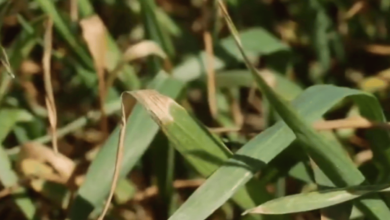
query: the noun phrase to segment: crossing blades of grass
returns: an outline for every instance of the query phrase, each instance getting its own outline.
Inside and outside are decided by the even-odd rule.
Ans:
[[[169,73],[171,72],[171,63],[167,55],[166,54],[158,44],[153,41],[149,40],[144,40],[127,48],[123,55],[122,59],[119,61],[117,65],[110,74],[107,80],[107,87],[110,87],[113,83],[117,76],[120,71],[124,68],[126,64],[135,60],[138,59],[153,55],[161,58],[164,62],[165,71]]]
[[[228,159],[233,154],[223,144],[222,142],[212,136],[207,129],[194,119],[184,108],[179,105],[172,99],[153,90],[140,90],[142,91],[129,92],[127,97],[133,97],[143,105],[154,120],[158,124],[169,140],[198,173],[206,177],[211,175],[222,163]],[[234,201],[243,208],[249,206],[253,203],[252,199],[257,195],[259,201],[266,199],[267,200],[271,198],[265,189],[260,190],[256,187],[258,183],[252,182],[248,189],[242,188],[238,190],[233,198]],[[243,162],[229,164],[233,167],[243,167],[243,169],[251,169]],[[134,103],[134,100],[126,101],[124,98],[124,103]],[[188,216],[181,216],[181,219],[186,219]],[[199,219],[196,215],[190,219]],[[247,161],[247,163],[254,162],[256,161]],[[251,196],[249,194],[250,188],[251,188]]]
[[[5,69],[7,73],[11,78],[15,78],[15,76],[12,69],[10,64],[9,61],[8,56],[4,48],[0,45],[1,53],[0,58],[1,56],[0,61],[1,63]]]
[[[118,140],[120,128],[118,126],[111,134],[90,166],[83,184],[79,189],[77,196],[70,210],[70,219],[75,220],[82,220],[86,219],[93,209],[101,206],[110,189],[111,178],[101,178],[103,173],[107,176],[113,176],[113,166],[115,163],[116,147]],[[126,137],[123,154],[123,163],[120,169],[120,177],[124,177],[134,166],[153,140],[159,129],[158,127],[139,104],[133,110],[127,121],[128,126],[125,133]],[[173,98],[178,98],[184,86],[182,83],[170,77],[164,72],[160,72],[148,86],[148,88],[156,90],[163,94]]]
[[[146,1],[139,1],[141,7],[141,11],[145,24],[145,28],[147,35],[149,39],[154,41],[159,44],[168,55],[168,56],[172,58],[175,54],[173,44],[169,36],[165,33],[160,21],[158,19],[156,11],[158,10],[158,9],[154,1],[148,0],[144,0]]]
[[[174,57],[174,50],[173,45],[169,36],[164,33],[160,23],[157,19],[155,11],[157,7],[156,6],[154,0],[143,0],[139,1],[141,8],[141,12],[145,27],[146,35],[147,39],[151,40],[155,42],[162,47],[163,51],[170,57]],[[153,57],[149,59],[150,65],[148,65],[150,73],[155,73],[159,71],[161,65],[161,61]]]
[[[37,1],[44,12],[53,18],[54,25],[56,29],[83,64],[93,70],[93,62],[91,58],[88,54],[86,47],[79,41],[71,31],[69,26],[61,16],[55,5],[53,1],[43,0],[37,0]],[[119,61],[122,56],[119,49],[115,43],[114,39],[108,34],[107,49],[108,56],[106,56],[105,65],[108,71],[112,71],[115,67]],[[131,66],[127,65],[123,69],[124,74],[120,74],[119,77],[123,83],[127,88],[136,89],[140,87],[140,82]],[[88,0],[78,0],[80,12],[84,17],[91,16],[93,12],[90,4]]]
[[[116,43],[114,38],[107,32],[107,51],[110,56],[106,56],[106,64],[105,62],[106,67],[111,73],[115,68],[121,60],[122,55],[120,50]],[[121,74],[118,74],[120,80],[130,89],[139,89],[141,85],[140,81],[131,65],[124,65]],[[79,7],[79,11],[83,17],[92,17],[95,13],[93,7],[89,0],[78,0],[77,2]]]
[[[28,56],[31,51],[36,44],[36,37],[31,33],[24,29],[18,34],[11,47],[6,50],[6,54],[8,55],[10,67],[15,67],[13,68],[20,66],[21,63],[23,59]],[[1,102],[8,91],[12,78],[7,74],[3,71],[2,72],[1,76],[0,89],[0,100]],[[30,25],[34,27],[34,25],[37,25],[36,22],[31,21]]]
[[[114,38],[107,32],[107,49],[109,56],[106,56],[106,62],[105,64],[107,69],[111,72],[113,71],[120,61],[122,56],[121,51],[116,43]],[[124,65],[121,74],[118,74],[119,79],[129,88],[134,89],[138,89],[141,87],[141,83],[136,74],[132,66],[128,65]],[[77,1],[79,8],[82,17],[92,17],[95,13],[91,4],[89,0],[79,0]]]
[[[349,219],[352,209],[353,206],[351,202],[346,202],[344,203],[332,206],[326,207],[320,210],[321,218],[324,218],[328,220],[349,220]],[[314,177],[317,187],[318,190],[322,190],[334,188],[336,186],[332,182],[322,171],[315,163],[314,161],[310,160],[312,169],[314,174]],[[329,140],[327,141],[332,141],[332,144],[336,144],[338,148],[342,149],[343,146],[341,145],[336,141]]]
[[[115,150],[111,147],[117,143],[119,130],[118,127],[110,136],[102,148],[97,157],[92,163],[87,175],[86,180],[79,190],[77,199],[71,209],[70,215],[72,220],[77,219],[85,219],[94,208],[102,205],[103,200],[108,193],[110,183],[109,179],[101,180],[101,172],[108,172],[107,175],[112,175],[113,171],[110,167],[114,164]],[[157,129],[145,113],[134,111],[128,121],[133,121],[127,130],[123,160],[125,161],[121,169],[121,177],[130,171],[149,145],[157,132]],[[176,81],[161,73],[148,88],[154,89],[164,94],[171,94],[170,97],[177,98],[183,86],[180,82]],[[193,68],[191,62],[175,69],[173,73],[194,73],[196,77],[202,73],[202,69]],[[264,32],[255,29],[246,32],[248,38],[256,37]],[[91,8],[86,6],[85,4],[81,5],[81,2],[87,3],[85,1],[79,1],[80,11],[86,10],[90,12]],[[226,39],[224,46],[232,48],[232,40]],[[180,78],[185,81],[194,79],[190,77]],[[285,48],[285,46],[280,46],[277,44],[275,48]],[[259,51],[253,51],[254,55],[259,53]],[[145,134],[145,136],[140,136],[138,132]],[[97,180],[100,184],[98,187],[96,184]],[[216,164],[214,170],[218,168]],[[172,87],[172,92],[169,87]],[[199,63],[195,63],[197,66]]]
[[[66,41],[68,44],[83,63],[83,64],[92,69],[93,68],[93,64],[92,60],[88,54],[85,47],[82,46],[71,32],[55,6],[53,1],[43,0],[38,0],[35,2],[39,3],[40,6],[45,13],[52,17],[54,25],[56,29]]]
[[[284,197],[272,200],[261,205],[252,210],[248,210],[247,212],[255,213],[270,214],[281,214],[294,213],[314,210],[331,206],[355,199],[370,193],[377,192],[389,192],[390,188],[388,184],[384,185],[358,186],[343,188],[309,192],[309,193],[298,194]]]
[[[267,164],[290,144],[296,138],[293,132],[282,120],[254,138],[246,144],[231,158],[208,179],[179,209],[170,219],[179,219],[184,216],[195,216],[199,219],[204,219],[233,195],[235,191],[245,184],[252,177],[254,173]],[[363,92],[346,88],[323,85],[319,86],[314,86],[306,90],[291,103],[301,115],[305,115],[308,122],[312,123],[320,119],[322,115],[336,104],[345,98],[350,97],[354,98],[358,105],[363,108],[368,105],[378,107],[367,111],[362,111],[364,117],[368,117],[373,120],[383,120],[383,118],[375,118],[374,115],[381,112],[377,100],[373,97]],[[231,165],[238,163],[246,166],[235,167]],[[246,162],[242,158],[248,158]],[[258,190],[260,188],[264,186],[257,186]]]
[[[83,219],[96,207],[100,206],[102,203],[109,190],[110,180],[108,179],[101,179],[101,172],[110,172],[106,175],[112,175],[113,171],[110,167],[114,165],[115,151],[116,150],[111,147],[117,143],[119,128],[117,128],[111,135],[94,161],[93,161],[86,177],[86,181],[81,187],[78,193],[78,197],[71,209],[71,219]],[[154,124],[150,121],[149,117],[136,107],[128,120],[129,127],[127,128],[124,153],[124,163],[121,169],[121,176],[123,176],[130,171],[149,145],[157,132],[157,129]],[[180,91],[183,85],[175,80],[171,79],[165,73],[160,73],[148,88],[154,89],[163,94],[167,94],[173,98],[177,98]],[[214,170],[216,170],[226,159],[221,158],[218,162],[220,163],[214,165]],[[139,136],[140,133],[145,134],[144,136]],[[171,86],[174,91],[169,91]],[[204,173],[207,177],[210,173]],[[99,185],[95,184],[99,181]]]
[[[226,146],[219,140],[214,138],[203,126],[187,113],[187,111],[173,100],[153,90],[139,90],[141,91],[130,92],[126,94],[133,96],[143,106],[168,137],[173,144],[179,146],[178,151],[186,157],[198,172],[209,175],[214,171],[213,163],[208,164],[204,163],[200,167],[196,164],[201,164],[199,160],[206,160],[216,163],[222,158],[228,158],[231,154]],[[135,102],[124,99],[130,97],[124,96],[123,103],[128,103]],[[186,145],[182,145],[185,141]]]
[[[238,34],[223,5],[222,1],[219,1],[226,21],[240,51],[245,60],[247,66],[250,70],[258,86],[270,102],[274,109],[281,117],[287,125],[291,128],[298,139],[304,146],[309,155],[331,181],[337,186],[341,187],[359,185],[365,182],[365,178],[343,151],[343,150],[329,143],[310,126],[306,122],[285,100],[283,100],[276,94],[271,89],[257,72],[243,51]],[[360,201],[359,205],[365,208],[367,217],[374,219],[388,219],[390,216],[390,211],[382,200],[377,195],[376,197]],[[382,154],[385,148],[380,147],[379,150],[376,146],[377,153]],[[369,106],[363,105],[362,113],[364,113]],[[383,166],[388,164],[387,161]],[[379,115],[382,116],[383,112]],[[389,156],[385,159],[388,160]]]
[[[6,188],[18,186],[19,182],[17,175],[12,168],[10,159],[4,148],[0,145],[0,180],[3,186]],[[16,204],[22,212],[24,216],[28,219],[33,219],[36,209],[33,203],[28,196],[26,190],[23,188],[17,188],[12,194],[14,200]],[[1,142],[3,142],[5,138],[11,130],[14,125],[18,122],[21,111],[17,109],[2,109],[0,112],[0,118],[2,123],[2,127],[0,131]]]
[[[112,175],[113,171],[112,166],[114,165],[116,149],[111,147],[117,144],[118,138],[119,128],[117,128],[104,145],[90,167],[86,177],[85,181],[79,190],[78,195],[72,206],[70,214],[70,219],[85,219],[94,208],[101,206],[110,189],[111,178],[101,178],[101,173],[105,173],[105,175]],[[126,131],[125,147],[123,153],[123,164],[121,168],[120,176],[122,177],[130,171],[145,151],[155,136],[158,130],[158,126],[151,120],[149,115],[142,110],[138,104],[133,110],[127,122],[129,126]],[[204,176],[208,176],[220,166],[232,154],[228,151],[219,149],[220,143],[213,148],[207,145],[207,149],[212,151],[218,149],[220,153],[212,154],[200,150],[192,152],[182,151],[188,154],[189,160],[193,162],[192,164],[197,167],[199,172]],[[149,87],[154,89],[167,96],[177,98],[184,85],[161,72],[155,79]],[[243,207],[252,207],[255,205],[249,195],[243,190],[243,195],[238,194],[235,201]],[[253,187],[259,194],[266,193],[265,190],[257,190],[254,182]],[[179,146],[186,146],[187,142]],[[211,143],[216,140],[210,139]]]

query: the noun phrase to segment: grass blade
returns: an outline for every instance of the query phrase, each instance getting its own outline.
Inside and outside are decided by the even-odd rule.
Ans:
[[[78,41],[71,32],[65,22],[62,18],[54,4],[54,2],[47,0],[37,0],[37,1],[42,9],[47,14],[53,19],[54,25],[57,30],[65,40],[72,49],[74,52],[82,62],[82,63],[88,67],[93,67],[93,63],[86,50]]]
[[[348,220],[352,210],[352,203],[348,202],[337,205],[326,207],[325,208],[320,210],[321,216],[321,220]],[[315,181],[317,185],[317,189],[322,190],[334,188],[335,186],[332,182],[322,171],[318,166],[312,159],[311,162],[311,168],[313,169],[314,177]],[[332,144],[337,144],[334,146],[336,146],[341,149],[344,147],[338,143],[337,139],[336,141],[332,140],[328,140],[328,141],[332,141]]]
[[[145,26],[146,36],[149,40],[151,40],[155,42],[162,47],[163,51],[165,51],[169,57],[174,57],[174,51],[172,43],[167,35],[163,31],[161,26],[158,20],[157,20],[155,12],[157,7],[156,6],[154,0],[142,0],[139,1],[141,8],[141,12]],[[152,57],[151,60],[150,71],[153,73],[157,73],[161,68],[161,62],[155,58]]]
[[[106,134],[108,128],[106,114],[104,110],[104,102],[105,104],[107,90],[105,76],[105,59],[107,51],[106,48],[106,30],[104,25],[102,21],[99,16],[96,15],[91,17],[80,20],[80,25],[83,30],[83,37],[86,42],[91,55],[93,59],[94,63],[95,70],[97,74],[99,91],[99,99],[100,109],[102,113],[101,126],[102,131]]]
[[[349,187],[340,189],[333,189],[320,191],[316,191],[307,193],[288,196],[272,200],[261,205],[252,210],[248,210],[247,212],[255,213],[268,214],[281,214],[294,213],[314,210],[327,207],[338,204],[358,198],[366,194],[376,192],[386,192],[390,191],[390,188],[388,184],[384,185],[360,186]]]
[[[82,220],[86,219],[93,209],[101,206],[110,189],[111,178],[101,178],[102,173],[108,176],[113,176],[113,171],[112,166],[114,165],[116,149],[112,147],[118,144],[119,126],[111,134],[90,166],[86,176],[85,181],[79,189],[77,196],[70,210],[70,219],[75,220]],[[126,131],[126,140],[124,145],[123,158],[123,163],[121,167],[120,177],[124,177],[134,166],[146,150],[159,130],[158,125],[154,123],[147,113],[143,111],[142,106],[138,105],[133,110],[127,121],[129,125]],[[174,98],[179,97],[184,85],[180,82],[171,78],[164,72],[160,72],[149,85],[148,88],[153,88],[161,93]]]
[[[18,186],[19,182],[18,177],[16,173],[12,168],[11,161],[7,153],[4,148],[0,145],[0,180],[5,188],[8,188]],[[36,209],[33,202],[28,196],[25,188],[21,187],[12,192],[12,196],[17,206],[19,207],[26,219],[32,219],[36,213]],[[1,139],[0,141],[3,142],[5,138],[19,119],[21,111],[16,109],[2,109],[0,112],[0,118],[2,123],[2,127],[0,135]]]
[[[15,76],[12,69],[6,52],[4,48],[0,45],[1,52],[1,56],[0,61],[3,66],[8,74],[11,78],[15,78]]]
[[[31,33],[25,30],[23,30],[16,38],[13,43],[11,47],[6,50],[7,55],[8,55],[10,67],[15,67],[20,66],[22,60],[26,58],[32,50],[33,48],[36,44],[36,37]],[[4,72],[3,71],[1,75],[0,92],[0,101],[2,101],[8,91],[9,87],[11,83],[11,79],[8,74],[4,74]]]
[[[122,106],[122,119],[121,126],[118,143],[118,148],[116,154],[116,159],[113,176],[113,180],[111,186],[111,187],[108,198],[101,214],[98,219],[99,220],[103,220],[105,215],[107,212],[113,196],[115,191],[116,186],[119,179],[119,175],[121,164],[122,166],[123,154],[123,145],[125,140],[126,124],[126,117],[125,110]]]
[[[329,29],[331,29],[331,20],[328,16],[321,2],[316,0],[310,0],[307,2],[309,12],[310,22],[311,36],[314,48],[319,62],[321,66],[321,75],[329,70],[331,63],[331,51],[329,43],[329,37],[327,37],[329,34]]]
[[[107,87],[110,87],[113,83],[117,76],[120,71],[125,67],[126,63],[142,58],[153,55],[159,57],[164,60],[164,63],[165,71],[169,73],[171,72],[171,67],[172,65],[168,57],[158,44],[153,41],[147,40],[145,40],[138,43],[127,48],[123,55],[122,59],[119,61],[117,65],[113,70],[107,80]]]
[[[44,54],[42,60],[42,64],[44,71],[44,80],[46,95],[45,99],[48,112],[48,116],[51,128],[52,142],[53,148],[56,153],[58,152],[57,135],[57,113],[51,80],[51,69],[50,65],[52,53],[52,30],[53,22],[50,16],[49,17],[44,37]]]
[[[139,90],[141,91],[127,92],[131,99],[132,96],[145,107],[149,113],[176,148],[189,162],[193,167],[199,173],[206,177],[212,174],[220,164],[227,160],[232,153],[224,146],[222,142],[212,136],[205,127],[200,124],[197,120],[187,113],[187,111],[171,99],[166,96],[164,96],[153,90]],[[253,204],[252,200],[245,188],[237,191],[236,196],[232,199],[243,208]],[[255,187],[257,183],[251,181],[252,192],[268,199],[271,198],[265,189],[261,190]],[[202,219],[198,214],[194,215],[189,215],[182,215],[177,219],[186,219],[186,217],[191,216],[191,219]],[[246,165],[242,163],[231,163],[230,166],[235,167],[243,167],[245,169],[249,169]],[[126,103],[134,103],[134,100],[130,100]]]
[[[83,64],[93,70],[93,63],[92,59],[88,56],[87,50],[74,36],[69,27],[65,22],[63,18],[61,17],[54,4],[54,2],[46,0],[38,0],[39,5],[46,14],[50,15],[53,19],[54,25],[56,29],[61,35],[72,50],[76,55],[82,62]],[[106,56],[105,61],[105,65],[108,71],[112,71],[115,67],[119,61],[122,55],[113,38],[109,35],[108,37],[107,52],[111,56]],[[120,74],[119,77],[123,83],[125,85],[130,89],[136,89],[140,87],[140,82],[131,66],[126,65],[123,72],[125,74]],[[93,8],[90,4],[88,0],[80,0],[78,1],[80,13],[85,17],[93,15]]]
[[[296,138],[293,132],[283,121],[282,120],[258,135],[246,144],[220,168],[210,176],[204,184],[196,190],[170,219],[179,219],[183,216],[193,216],[196,214],[200,219],[204,219],[225,202],[242,186],[252,178],[255,172],[262,168],[293,142]],[[292,102],[293,107],[297,109],[298,113],[306,116],[307,123],[313,123],[321,118],[323,114],[345,98],[352,98],[360,103],[359,107],[365,108],[366,105],[375,106],[379,104],[374,97],[366,93],[356,90],[328,85],[312,86],[305,91]],[[372,116],[380,112],[380,108],[373,108],[371,113],[365,112],[364,116],[373,119],[380,120]],[[240,167],[231,166],[240,163]],[[257,186],[258,190],[265,185]],[[246,161],[242,158],[249,158]]]
[[[213,163],[202,163],[202,167],[196,164],[201,164],[199,160],[208,160],[211,162],[217,163],[222,158],[226,158],[231,155],[227,147],[223,145],[223,143],[212,137],[211,133],[210,133],[192,117],[188,114],[186,110],[171,99],[165,96],[161,95],[157,92],[153,90],[139,90],[141,91],[128,92],[127,94],[134,97],[138,102],[140,102],[155,121],[162,129],[172,143],[177,146],[178,151],[186,157],[198,172],[206,175],[210,175],[214,171],[214,167]],[[123,103],[134,103],[134,100],[127,101],[124,99]],[[192,143],[194,144],[181,145],[184,141],[187,143]],[[203,146],[203,148],[198,147]]]
[[[243,50],[236,30],[221,1],[219,1],[221,7],[230,30],[232,33],[239,49],[246,62],[247,67],[251,70],[252,75],[261,90],[285,122],[294,132],[300,142],[304,144],[306,149],[311,157],[332,182],[338,186],[344,186],[359,185],[366,181],[364,177],[342,150],[330,144],[311,127],[306,124],[306,123],[289,104],[272,91],[250,62]],[[374,199],[366,200],[361,200],[361,205],[365,207],[367,211],[366,214],[373,219],[385,219],[390,217],[390,212],[385,203],[378,197]]]
[[[112,36],[107,32],[107,52],[111,55],[106,57],[105,62],[106,67],[110,72],[114,72],[116,67],[121,61],[122,54],[120,50]],[[125,65],[122,70],[123,70],[122,74],[118,74],[121,81],[130,89],[136,89],[140,88],[141,84],[133,68],[129,65]],[[79,8],[80,12],[83,17],[89,17],[94,15],[95,13],[91,4],[89,0],[79,0],[77,1]]]
[[[148,158],[152,165],[152,169],[153,173],[156,177],[156,184],[158,188],[158,204],[162,207],[161,210],[158,210],[157,215],[163,219],[167,219],[171,208],[172,204],[173,193],[175,193],[173,186],[174,182],[175,158],[176,153],[175,149],[162,132],[159,132],[150,147],[150,158]]]
[[[119,128],[117,128],[110,136],[91,165],[87,174],[85,181],[78,191],[78,195],[75,200],[71,208],[70,217],[72,220],[79,219],[85,219],[94,208],[100,207],[104,200],[110,190],[111,179],[107,178],[101,179],[101,173],[104,172],[108,175],[113,175],[113,170],[109,167],[113,166],[116,150],[111,147],[118,142],[118,136]],[[145,151],[157,133],[158,127],[149,116],[146,112],[142,111],[141,106],[136,105],[128,119],[129,126],[126,131],[125,148],[123,152],[123,162],[120,173],[121,178],[130,171]],[[183,84],[169,77],[162,71],[148,87],[153,88],[161,93],[170,97],[177,98],[183,87]],[[232,154],[225,150],[225,152],[221,152],[216,156],[212,155],[208,160],[204,161],[192,153],[187,151],[193,162],[201,162],[198,166],[203,176],[208,176],[214,171]],[[246,191],[242,190],[233,200],[245,209],[256,205],[252,200],[251,197]],[[259,194],[266,193],[265,189],[259,192]],[[257,183],[253,183],[254,190]],[[141,136],[141,133],[146,135]]]

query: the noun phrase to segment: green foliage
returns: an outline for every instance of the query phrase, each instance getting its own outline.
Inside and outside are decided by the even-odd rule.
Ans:
[[[390,134],[387,123],[389,96],[389,46],[389,2],[311,0],[307,1],[240,1],[234,0],[188,1],[150,0],[118,1],[109,0],[93,1],[88,0],[68,1],[35,0],[31,1],[0,1],[1,32],[0,121],[0,216],[4,219],[65,219],[76,220],[95,219],[101,214],[106,201],[109,206],[105,219],[116,220],[138,218],[180,220],[226,219],[291,220],[297,218],[338,220],[355,219],[390,220],[389,182],[390,178]],[[53,21],[53,45],[51,57],[51,76],[57,113],[57,133],[61,155],[52,153],[50,127],[52,113],[46,107],[46,94],[43,89],[42,59],[46,22],[49,16]],[[99,17],[105,29],[104,61],[96,64],[104,67],[104,83],[100,82],[89,42],[84,39],[80,21],[93,17]],[[352,119],[343,121],[329,129],[320,130],[318,125],[328,124],[327,120],[344,119],[352,116],[364,117],[371,125]],[[120,117],[125,117],[122,163],[117,166],[121,128]],[[112,201],[107,201],[116,169],[120,170]],[[211,95],[216,97],[217,115],[210,114]],[[209,95],[210,76],[214,71],[214,94]],[[213,54],[206,53],[206,43],[212,43]],[[210,42],[204,42],[205,30],[211,35]],[[99,121],[107,119],[107,128]],[[121,115],[121,104],[127,109]]]

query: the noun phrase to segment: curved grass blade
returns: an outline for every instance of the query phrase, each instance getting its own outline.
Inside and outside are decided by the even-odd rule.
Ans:
[[[70,210],[70,219],[75,220],[85,220],[94,209],[102,206],[104,200],[110,191],[111,178],[102,178],[102,173],[107,176],[112,176],[114,171],[113,167],[115,160],[116,150],[113,146],[117,146],[120,128],[117,127],[104,144],[96,157],[93,161],[88,170],[85,181],[79,189],[77,196]],[[157,125],[142,108],[142,106],[138,105],[133,108],[132,113],[127,120],[128,126],[125,134],[126,136],[125,147],[123,153],[123,163],[120,169],[120,178],[123,178],[135,165],[153,140],[159,129]],[[174,98],[178,98],[184,86],[182,83],[170,77],[164,72],[160,72],[148,86],[148,88],[154,89],[165,95]]]
[[[141,13],[143,17],[145,24],[146,33],[147,33],[149,39],[154,41],[158,43],[168,55],[169,57],[173,57],[175,52],[174,49],[173,44],[169,36],[165,33],[163,27],[162,29],[161,23],[158,19],[156,11],[158,10],[156,4],[153,0],[142,0],[144,1],[139,1],[141,8]]]
[[[124,68],[127,63],[135,60],[149,56],[156,56],[161,58],[164,62],[165,71],[169,73],[172,70],[170,69],[172,65],[167,55],[166,54],[158,44],[153,41],[148,40],[144,40],[134,45],[132,45],[128,48],[126,50],[124,53],[122,58],[115,67],[112,71],[107,80],[107,87],[110,87],[113,83],[117,76],[120,71]]]
[[[251,210],[246,211],[252,213],[271,214],[283,214],[303,212],[318,209],[324,208],[335,205],[358,198],[367,194],[377,192],[389,192],[390,190],[389,184],[381,184],[383,185],[356,186],[352,187],[342,188],[311,192],[302,194],[298,194],[284,197],[272,200],[265,203]]]
[[[258,135],[246,144],[231,158],[220,168],[210,176],[206,182],[196,190],[170,219],[171,220],[179,219],[183,216],[197,216],[201,219],[204,219],[225,202],[242,186],[253,177],[254,173],[266,165],[282,151],[290,145],[296,138],[293,132],[283,121],[282,120]],[[365,108],[365,106],[378,106],[370,111],[362,111],[362,115],[376,121],[384,119],[373,115],[377,113],[381,112],[378,101],[372,96],[366,93],[356,90],[328,85],[319,85],[311,87],[306,90],[292,102],[293,107],[296,108],[298,113],[306,116],[305,120],[309,123],[313,123],[321,118],[323,114],[345,98],[353,98],[360,107]],[[257,161],[257,163],[246,163],[241,158],[251,158],[247,161]],[[235,167],[230,164],[244,164],[244,167]],[[259,185],[258,190],[265,185]],[[250,170],[245,168],[249,166]]]
[[[228,159],[232,154],[220,140],[213,137],[203,125],[202,125],[194,118],[182,107],[175,102],[170,98],[164,96],[153,90],[141,90],[127,93],[127,97],[134,97],[133,100],[127,101],[127,103],[135,103],[134,98],[143,105],[171,142],[176,148],[188,161],[196,171],[206,177],[212,174],[222,163]],[[266,199],[271,199],[270,195],[266,192],[265,188],[260,190],[257,188],[258,183],[252,182],[247,189],[243,188],[239,189],[233,199],[235,202],[243,208],[253,204],[252,198],[248,193],[257,194],[259,199],[256,202]],[[243,167],[243,169],[251,169],[243,163],[231,163],[230,166],[235,167]],[[192,219],[200,219],[197,215],[190,215]],[[181,216],[181,219],[187,219],[189,215]]]
[[[258,86],[284,121],[294,132],[298,139],[305,147],[305,149],[320,168],[325,174],[335,185],[340,187],[347,186],[359,185],[365,182],[365,178],[343,151],[343,150],[329,143],[301,118],[299,114],[284,100],[282,99],[276,94],[271,89],[257,72],[243,51],[238,34],[223,5],[222,1],[219,2],[230,30],[243,57],[247,66],[250,70]],[[361,200],[359,205],[363,206],[365,208],[367,216],[372,219],[386,219],[390,218],[390,211],[382,200],[377,196],[366,200]],[[363,105],[362,114],[368,107],[367,105]],[[382,153],[383,149],[381,145],[378,153]],[[383,117],[383,112],[379,115]],[[388,165],[387,161],[384,165]],[[385,159],[388,160],[389,156]]]
[[[141,12],[145,26],[146,36],[149,40],[151,40],[155,42],[162,47],[164,51],[168,54],[169,58],[174,56],[174,50],[173,45],[169,37],[164,33],[160,23],[159,22],[156,17],[156,5],[154,0],[141,0],[139,1],[141,8]],[[161,68],[161,61],[151,56],[149,65],[151,73],[157,73]]]
[[[107,32],[107,50],[110,56],[106,56],[106,67],[110,72],[114,72],[116,67],[121,61],[122,55],[120,50],[112,36]],[[140,89],[141,85],[140,81],[131,65],[124,65],[122,69],[124,71],[119,74],[119,79],[130,89]],[[89,17],[95,14],[93,7],[89,0],[79,0],[77,1],[79,8],[82,17]]]
[[[129,99],[128,95],[135,98],[147,111],[173,144],[177,146],[177,150],[183,155],[198,172],[209,176],[215,169],[214,163],[220,163],[221,158],[227,159],[231,154],[228,148],[219,140],[213,137],[211,133],[194,118],[182,107],[179,105],[172,99],[160,94],[153,90],[139,90],[137,91],[125,93],[123,103],[135,103],[135,100],[125,100]],[[212,163],[207,164],[205,163],[199,166],[199,159],[210,161]]]
[[[79,219],[85,219],[94,208],[101,206],[102,203],[109,190],[110,179],[101,178],[102,171],[107,175],[112,175],[113,171],[111,167],[114,163],[115,149],[111,146],[116,145],[118,138],[119,128],[116,128],[104,145],[96,158],[92,163],[86,176],[86,180],[80,188],[77,197],[71,209],[70,216],[72,220]],[[129,126],[126,133],[126,137],[124,153],[124,163],[121,169],[121,175],[122,177],[130,171],[142,155],[151,142],[158,130],[157,126],[151,121],[148,115],[144,113],[136,107],[128,120]],[[177,98],[183,86],[182,84],[173,79],[168,77],[165,73],[159,73],[149,87],[150,89],[154,89],[173,98]],[[235,196],[235,201],[240,204],[247,203],[249,207],[256,206],[247,195],[241,199],[239,194]],[[228,158],[219,160],[219,163],[215,164],[213,169],[216,170]],[[265,189],[257,189],[256,183],[253,183],[255,191],[263,191]],[[272,199],[269,195],[266,200]],[[140,133],[145,134],[144,136],[139,136]],[[174,91],[170,91],[170,87],[172,87]],[[202,175],[209,175],[209,172]],[[258,192],[261,196],[262,192]],[[264,199],[260,200],[257,201],[264,201]]]

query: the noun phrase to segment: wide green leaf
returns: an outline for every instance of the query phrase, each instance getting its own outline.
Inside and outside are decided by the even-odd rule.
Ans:
[[[111,134],[104,144],[96,157],[90,166],[83,184],[79,189],[77,196],[70,210],[70,218],[74,220],[78,219],[82,220],[86,219],[93,209],[102,206],[104,200],[109,193],[111,182],[111,178],[101,178],[102,173],[107,176],[112,176],[114,171],[113,168],[115,163],[116,147],[118,141],[120,128],[118,126]],[[129,125],[126,131],[126,139],[123,157],[123,163],[121,168],[120,177],[123,178],[135,165],[153,140],[159,129],[158,125],[153,121],[139,104],[133,110],[127,121]],[[170,77],[164,72],[160,72],[149,85],[148,88],[154,89],[165,95],[169,96],[173,98],[178,98],[182,90],[184,85],[180,82]]]
[[[110,183],[109,179],[101,180],[100,176],[103,169],[109,175],[113,175],[113,169],[108,167],[113,166],[115,159],[115,149],[111,148],[118,142],[119,127],[118,127],[111,133],[109,138],[104,145],[96,158],[91,165],[86,177],[87,181],[80,187],[78,196],[74,204],[71,209],[71,219],[84,219],[95,208],[101,205],[109,191]],[[127,129],[124,153],[124,164],[121,169],[121,175],[122,177],[131,170],[150,144],[158,130],[145,113],[141,113],[141,110],[134,110],[128,121],[133,120],[132,125]],[[174,79],[187,82],[193,80],[204,73],[203,65],[205,62],[205,54],[202,52],[200,56],[204,58],[201,62],[196,58],[190,59],[177,67],[173,71],[173,76],[175,79],[167,77],[165,73],[160,73],[148,87],[156,90],[173,98],[177,98],[184,85]],[[249,38],[260,37],[255,33],[264,33],[256,29],[252,29],[242,33]],[[83,4],[79,6],[82,11],[91,12],[92,8],[87,4]],[[220,60],[215,67],[217,69],[225,66],[225,61]],[[254,56],[260,51],[254,51],[248,46],[248,50],[253,52]],[[95,188],[97,180],[101,181],[99,185],[100,189]],[[233,42],[225,43],[228,48]],[[285,46],[275,47],[275,48],[285,49]],[[145,136],[139,135],[139,132],[145,134]],[[172,86],[174,91],[169,92]],[[219,168],[216,164],[215,169]],[[222,166],[223,159],[220,164]],[[222,40],[222,43],[227,41]]]
[[[220,140],[216,138],[202,125],[183,108],[173,100],[153,90],[139,90],[141,91],[128,92],[129,97],[133,97],[143,105],[155,121],[161,128],[170,141],[195,170],[203,176],[208,177],[233,154],[230,151]],[[253,203],[270,199],[272,197],[266,192],[265,188],[259,189],[255,181],[253,181],[246,188],[242,188],[237,191],[233,199],[238,205],[244,208],[253,204]],[[235,167],[242,167],[245,169],[252,169],[242,162],[237,163],[231,163],[230,166]],[[189,215],[180,216],[180,219],[187,219]],[[198,219],[197,215],[190,215],[192,219]],[[135,103],[131,100],[124,100],[125,103]]]
[[[238,33],[228,15],[225,8],[221,6],[226,20],[230,30],[243,57],[247,66],[251,71],[253,77],[259,88],[265,95],[276,112],[280,115],[283,120],[291,129],[310,156],[330,180],[337,186],[341,187],[348,186],[359,185],[365,182],[365,178],[361,172],[356,168],[350,158],[349,159],[343,150],[331,144],[322,136],[316,132],[312,126],[308,124],[302,114],[299,114],[295,109],[272,90],[258,73],[246,55],[241,45]],[[390,211],[380,197],[376,197],[360,201],[359,205],[367,210],[364,214],[373,219],[388,219],[390,216]],[[385,148],[381,145],[373,149],[373,151],[377,150],[377,153],[381,154]],[[365,104],[362,107],[362,114],[367,113],[366,110],[370,107]],[[375,116],[383,116],[382,112]],[[370,112],[376,114],[378,112]],[[386,162],[384,165],[390,164]]]
[[[208,179],[202,186],[197,189],[170,219],[180,219],[180,216],[186,215],[191,216],[198,216],[198,219],[204,219],[225,202],[242,186],[253,177],[254,173],[266,165],[282,151],[290,145],[296,138],[293,132],[283,121],[282,120],[258,135],[243,146],[240,150],[212,175]],[[311,87],[306,90],[291,103],[298,113],[306,116],[305,119],[309,124],[321,119],[322,115],[342,100],[349,97],[354,99],[362,108],[366,105],[376,106],[380,103],[372,96],[366,93],[356,90],[328,85],[320,85]],[[362,112],[363,116],[367,117],[373,120],[383,120],[383,117],[376,118],[372,116],[381,111],[380,108],[373,108],[371,113],[366,112]],[[238,167],[231,165],[237,163],[246,165]],[[259,190],[265,185],[258,186]]]

